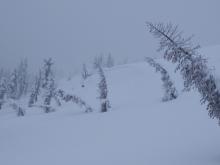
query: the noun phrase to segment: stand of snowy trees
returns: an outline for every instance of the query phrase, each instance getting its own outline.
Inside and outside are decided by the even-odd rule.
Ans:
[[[26,112],[25,107],[28,108],[36,107],[42,109],[45,113],[49,113],[55,111],[55,107],[60,106],[64,103],[69,102],[76,104],[85,109],[85,112],[92,112],[93,108],[86,103],[83,99],[75,95],[65,93],[62,89],[58,89],[56,80],[55,75],[53,70],[54,64],[51,58],[50,58],[43,61],[43,65],[32,81],[28,73],[28,67],[27,60],[22,60],[18,66],[11,72],[0,69],[0,110],[6,107],[10,107],[15,110],[18,116],[24,116]],[[110,107],[109,102],[107,99],[107,84],[103,69],[102,68],[103,63],[98,60],[96,71],[100,76],[100,82],[97,82],[97,86],[99,94],[100,106],[100,112],[106,112]],[[92,75],[88,70],[84,63],[81,74],[83,80],[85,81],[88,77]],[[109,53],[106,63],[106,67],[111,67],[114,65],[113,59]],[[19,100],[28,100],[27,105]]]
[[[27,59],[23,60],[20,63],[11,73],[2,69],[0,75],[0,109],[2,109],[3,105],[8,101],[6,100],[10,100],[10,102],[12,102],[16,100],[18,100],[22,97],[27,95],[29,86],[28,71]],[[14,102],[13,104],[15,104]],[[13,105],[12,107],[14,107]]]

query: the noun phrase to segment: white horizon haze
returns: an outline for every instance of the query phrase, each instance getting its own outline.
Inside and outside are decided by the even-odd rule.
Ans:
[[[0,58],[1,60],[0,67],[12,68],[19,62],[21,58],[27,58],[30,64],[30,69],[36,71],[42,64],[42,60],[49,57],[53,57],[58,72],[62,72],[67,75],[80,68],[82,63],[92,63],[93,58],[101,53],[108,54],[110,52],[117,61],[121,61],[127,58],[131,60],[138,60],[142,59],[146,56],[156,56],[157,41],[149,34],[145,24],[146,21],[167,23],[168,22],[179,25],[180,29],[184,31],[186,35],[196,34],[195,41],[204,46],[220,44],[219,32],[220,26],[219,20],[220,10],[219,11],[220,1],[216,0],[165,0],[167,1],[159,0],[85,0],[40,0],[36,1],[32,0],[1,0],[0,3]]]

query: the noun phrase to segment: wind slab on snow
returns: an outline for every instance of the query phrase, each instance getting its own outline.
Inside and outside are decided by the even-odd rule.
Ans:
[[[100,103],[98,99],[98,88],[99,76],[95,74],[86,80],[84,89],[81,86],[81,81],[80,77],[75,77],[69,81],[64,80],[60,82],[60,88],[69,93],[78,95],[96,110],[95,112],[86,114],[76,105],[69,103],[57,108],[56,112],[48,114],[44,114],[41,110],[35,109],[27,110],[25,117],[18,118],[12,110],[5,109],[0,111],[0,165],[220,165],[220,142],[219,144],[220,132],[217,121],[209,119],[205,105],[200,105],[199,97],[196,91],[186,92],[181,93],[182,87],[182,81],[178,73],[174,74],[173,70],[174,66],[165,62],[158,60],[169,72],[175,84],[180,92],[178,99],[165,103],[160,100],[163,95],[162,83],[160,79],[160,75],[154,73],[154,69],[144,62],[140,63],[117,66],[111,69],[105,70],[109,91],[109,98],[112,108],[108,113],[99,113],[100,107]],[[210,53],[209,60],[210,67],[218,68],[220,63],[220,59],[216,52],[220,52],[220,47],[217,46],[203,50],[206,55]],[[219,68],[214,71],[216,77],[220,76]]]

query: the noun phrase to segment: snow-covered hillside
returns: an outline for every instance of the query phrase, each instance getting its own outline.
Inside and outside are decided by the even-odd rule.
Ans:
[[[98,75],[95,74],[87,79],[84,88],[81,87],[81,78],[77,76],[68,81],[64,80],[60,82],[59,87],[68,93],[77,95],[84,99],[95,111],[91,113],[86,113],[79,107],[71,103],[65,104],[52,113],[46,114],[39,110],[35,109],[28,110],[26,116],[18,118],[13,111],[3,110],[0,113],[0,164],[3,165],[98,165],[220,165],[220,142],[219,144],[220,133],[217,121],[212,120],[208,117],[205,105],[200,105],[199,96],[195,91],[181,93],[182,87],[182,83],[181,78],[178,74],[174,74],[172,64],[167,63],[162,60],[158,60],[169,72],[179,91],[179,95],[178,99],[166,103],[161,101],[163,94],[162,83],[160,79],[160,74],[155,73],[154,69],[144,62],[117,66],[113,68],[105,70],[109,91],[109,99],[112,107],[108,113],[100,113],[97,86],[99,79]],[[220,63],[218,55],[209,57],[217,68]],[[220,52],[220,48],[214,51]]]

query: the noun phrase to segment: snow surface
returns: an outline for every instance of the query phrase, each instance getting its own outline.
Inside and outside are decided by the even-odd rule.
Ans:
[[[61,107],[57,107],[56,112],[45,114],[40,110],[35,108],[27,110],[25,117],[16,117],[16,113],[13,110],[5,109],[0,112],[0,165],[106,165],[220,165],[220,145],[219,141],[220,137],[220,130],[216,120],[212,120],[208,117],[205,105],[200,105],[199,101],[200,97],[195,91],[189,92],[181,92],[182,88],[182,82],[181,77],[173,72],[174,65],[159,60],[169,72],[179,91],[179,99],[165,103],[161,101],[163,94],[162,84],[159,73],[155,73],[154,69],[144,62],[117,66],[111,69],[105,69],[109,90],[109,99],[113,108],[109,112],[105,113],[100,113],[97,86],[99,79],[98,75],[95,74],[87,79],[84,88],[81,87],[81,79],[79,75],[68,81],[66,80],[61,81],[59,87],[71,94],[76,94],[82,98],[96,110],[91,113],[84,113],[83,109],[71,103],[65,104]],[[216,62],[212,63],[217,67],[219,63],[214,58],[220,59],[217,55],[209,58]]]

